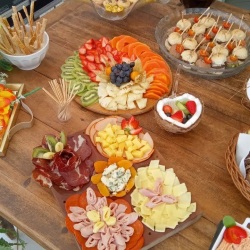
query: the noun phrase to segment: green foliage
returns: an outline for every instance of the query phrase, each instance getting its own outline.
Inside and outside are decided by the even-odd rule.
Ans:
[[[12,246],[21,246],[22,248],[22,250],[26,249],[25,248],[26,243],[22,240],[19,238],[19,234],[18,231],[16,232],[10,231],[12,232],[13,233],[15,234],[17,238],[15,243],[11,243],[6,241],[5,239],[1,238],[0,239],[0,250],[12,250]],[[6,233],[10,232],[8,229],[0,228],[0,233]]]

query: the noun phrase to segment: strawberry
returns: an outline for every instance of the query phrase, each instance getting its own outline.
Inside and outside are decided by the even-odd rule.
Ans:
[[[186,107],[190,113],[191,114],[193,114],[191,115],[195,114],[196,110],[196,105],[195,101],[189,100],[191,101],[187,101],[186,103]]]
[[[169,113],[171,116],[173,109],[172,111],[172,107],[169,105],[164,105],[163,108],[164,113],[168,115]]]
[[[172,116],[171,114],[171,118],[181,123],[182,123],[183,119],[183,112],[180,110],[176,111]]]
[[[84,55],[86,52],[86,48],[82,47],[80,47],[79,50],[79,54]]]
[[[86,58],[88,61],[93,62],[95,61],[95,59],[94,55],[87,55]]]
[[[87,50],[91,50],[93,47],[93,45],[88,43],[85,43],[84,46]]]
[[[109,42],[108,38],[104,37],[100,38],[99,40],[101,43],[102,47],[105,47],[108,43]]]
[[[135,135],[139,134],[142,130],[142,129],[139,125],[139,121],[134,118],[136,117],[132,116],[128,119],[128,120],[124,118],[121,123],[121,128],[124,130],[129,134]]]

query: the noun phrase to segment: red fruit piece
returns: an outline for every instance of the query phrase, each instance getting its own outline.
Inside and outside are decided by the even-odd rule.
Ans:
[[[226,242],[231,243],[240,244],[242,239],[246,238],[247,236],[247,232],[242,228],[238,226],[231,226],[233,227],[226,228],[225,233],[224,231],[224,236],[223,236]]]
[[[79,50],[79,54],[84,55],[86,52],[86,48],[82,47],[80,47]]]
[[[163,108],[164,113],[166,114],[170,114],[171,115],[173,111],[171,106],[169,105],[164,105]]]
[[[139,127],[139,121],[134,118],[136,117],[132,116],[128,119],[128,120],[124,118],[121,123],[121,126],[123,130],[124,130],[129,134],[137,135],[138,134],[143,130],[141,129],[143,128]]]
[[[186,106],[188,110],[190,113],[190,114],[194,115],[192,114],[195,114],[196,110],[196,105],[195,101],[187,101],[186,104]]]
[[[178,111],[174,113],[171,117],[173,119],[181,123],[182,123],[183,119],[183,112],[180,110],[178,110]]]

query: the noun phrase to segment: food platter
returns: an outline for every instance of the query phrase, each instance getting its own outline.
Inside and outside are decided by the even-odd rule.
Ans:
[[[171,13],[160,20],[156,27],[155,36],[161,52],[166,60],[171,64],[175,66],[181,65],[182,69],[187,72],[197,76],[209,79],[220,79],[229,77],[238,74],[248,66],[250,62],[250,39],[249,41],[250,28],[248,24],[243,21],[239,18],[222,11],[211,9],[207,10],[203,8],[189,8],[182,11],[183,17],[179,14],[177,16]],[[212,17],[216,18],[220,17],[220,20],[228,20],[229,18],[232,25],[232,29],[240,27],[246,34],[246,48],[248,52],[248,55],[246,59],[243,63],[236,67],[230,68],[202,68],[197,66],[193,64],[188,63],[180,59],[178,59],[174,56],[170,54],[169,50],[165,47],[165,42],[168,37],[169,33],[169,29],[175,27],[177,22],[183,18],[186,18],[184,19],[193,18],[196,16],[202,15],[206,11],[206,15],[212,14]]]
[[[5,132],[3,136],[0,141],[0,156],[5,156],[9,143],[9,134],[11,129],[14,125],[16,121],[18,115],[18,111],[20,108],[20,102],[15,102],[7,127]],[[14,83],[12,84],[6,84],[5,86],[13,91],[16,95],[16,97],[18,97],[22,95],[24,87],[24,84],[18,83]]]
[[[156,232],[144,226],[144,246],[141,250],[147,250],[158,244],[164,240],[170,237],[191,225],[200,219],[202,214],[198,206],[195,213],[194,211],[185,221],[180,223],[175,229],[168,229],[163,233]],[[82,193],[84,191],[89,187],[96,189],[95,185],[88,183],[81,190],[76,192],[70,191],[65,191],[55,186],[52,187],[52,192],[54,196],[58,202],[62,210],[65,214],[65,202],[67,198],[74,194],[78,193]],[[162,156],[156,149],[149,159],[143,162],[135,164],[135,169],[147,165],[153,159],[159,159],[161,163],[167,165],[167,164],[163,156]],[[91,145],[92,150],[92,154],[90,159],[94,161],[99,160],[105,160],[106,158],[99,154],[95,147],[91,142],[89,137],[86,137],[88,141],[89,145]],[[123,198],[131,203],[130,193]],[[196,199],[192,197],[192,203]]]
[[[170,67],[160,55],[151,50],[147,44],[141,42],[135,38],[127,35],[122,35],[109,39],[105,37],[98,39],[90,39],[81,45],[78,51],[75,51],[73,55],[67,58],[61,69],[62,70],[61,77],[66,81],[70,82],[70,89],[75,88],[77,90],[75,101],[88,110],[105,115],[124,115],[128,113],[132,115],[138,115],[150,111],[154,106],[157,100],[164,96],[169,95],[172,87],[172,73]]]

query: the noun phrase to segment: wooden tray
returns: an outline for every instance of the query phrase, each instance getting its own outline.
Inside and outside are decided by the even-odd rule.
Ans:
[[[144,246],[141,250],[146,250],[151,248],[166,239],[177,233],[196,222],[201,218],[202,214],[197,205],[196,212],[192,213],[187,220],[178,224],[178,226],[174,229],[168,229],[163,233],[156,232],[152,230],[145,226],[144,227]],[[81,190],[77,192],[71,191],[66,191],[59,188],[53,185],[52,192],[61,207],[63,212],[66,216],[65,206],[65,202],[68,197],[76,193],[81,193],[89,187],[96,189],[96,186],[90,182],[84,186]],[[151,157],[145,161],[140,163],[134,164],[134,166],[137,170],[138,167],[147,166],[151,160],[155,159],[159,159],[161,164],[167,166],[167,162],[160,153],[156,149]],[[90,145],[92,150],[92,154],[90,158],[92,161],[103,160],[108,160],[98,152],[88,136],[87,136],[88,145]],[[131,192],[124,197],[121,197],[131,203],[131,199],[130,195],[133,190],[132,188]],[[192,202],[194,202],[193,195],[192,197]]]
[[[96,103],[92,105],[85,107],[82,106],[81,104],[80,97],[76,97],[75,100],[78,104],[79,104],[84,108],[86,108],[86,109],[99,114],[112,116],[113,115],[124,115],[122,116],[131,115],[139,115],[147,112],[153,109],[154,105],[156,104],[157,100],[149,99],[148,98],[147,105],[144,109],[135,108],[135,109],[122,110],[112,111],[105,109],[102,107],[101,107],[99,103]]]
[[[5,132],[3,136],[0,140],[0,156],[5,156],[9,143],[9,134],[10,130],[15,123],[18,115],[18,111],[20,108],[20,102],[16,102],[14,105],[9,121]],[[12,90],[13,90],[17,97],[21,96],[22,93],[24,88],[24,84],[14,83],[16,84],[6,84],[5,86]]]

